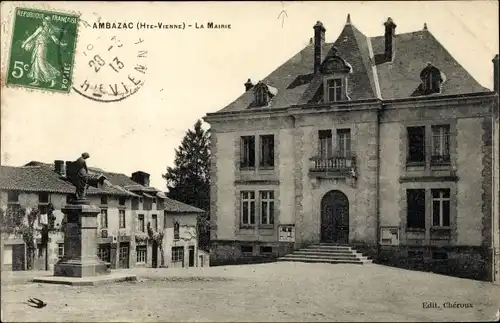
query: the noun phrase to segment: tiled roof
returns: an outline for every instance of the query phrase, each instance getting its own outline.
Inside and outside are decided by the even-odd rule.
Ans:
[[[29,191],[34,192],[42,192],[72,194],[75,192],[75,187],[66,179],[57,174],[49,164],[38,163],[39,166],[24,166],[20,167],[4,166],[0,166],[0,189],[9,190]],[[132,196],[135,194],[107,182],[100,188],[88,187],[88,195],[101,195]],[[29,164],[35,165],[33,162]]]
[[[70,194],[75,192],[74,186],[60,177],[59,175],[49,168],[42,166],[28,166],[22,167],[0,166],[0,189],[7,190],[14,190],[39,192],[62,193]]]
[[[438,68],[447,76],[447,80],[443,84],[442,92],[438,95],[462,94],[484,92],[490,92],[490,90],[480,85],[451,55],[427,29],[410,33],[396,34],[395,39],[395,59],[391,62],[383,62],[380,58],[384,56],[384,36],[372,37],[367,37],[348,21],[335,43],[327,43],[322,46],[323,61],[330,55],[334,46],[337,48],[339,56],[346,60],[353,68],[353,73],[349,76],[348,85],[348,94],[351,100],[378,99],[386,100],[408,98],[414,94],[420,83],[420,72],[429,62]],[[262,82],[277,89],[278,93],[266,109],[275,109],[286,108],[294,105],[315,102],[321,94],[322,90],[321,74],[314,76],[314,44],[310,44],[267,76]],[[248,90],[233,102],[216,113],[235,112],[252,109],[260,109],[250,107],[253,100],[253,90]]]

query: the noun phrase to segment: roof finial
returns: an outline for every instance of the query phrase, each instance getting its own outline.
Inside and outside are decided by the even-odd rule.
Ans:
[[[309,44],[313,44],[313,38],[311,37],[309,41]]]
[[[428,24],[424,22],[424,25],[423,30],[427,30],[428,29],[427,25]]]
[[[350,25],[351,23],[350,13],[348,13],[346,21],[346,25]]]

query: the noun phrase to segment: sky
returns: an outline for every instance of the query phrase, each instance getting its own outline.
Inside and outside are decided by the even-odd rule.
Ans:
[[[219,24],[231,24],[231,30],[188,29],[148,30],[96,30],[88,27],[79,29],[75,60],[73,82],[77,85],[90,78],[96,79],[89,64],[85,49],[91,43],[103,50],[111,37],[119,37],[128,49],[119,54],[127,65],[139,64],[135,52],[139,48],[148,52],[141,64],[147,65],[147,72],[143,77],[144,85],[134,94],[119,102],[105,103],[90,100],[74,92],[68,94],[4,87],[2,80],[1,103],[1,165],[19,166],[33,160],[52,162],[57,159],[74,160],[84,151],[91,154],[88,165],[114,172],[129,174],[141,170],[151,174],[151,185],[164,190],[166,183],[162,178],[167,166],[173,166],[174,154],[186,131],[205,115],[223,108],[244,92],[244,84],[249,77],[254,83],[262,79],[308,44],[313,34],[313,26],[319,19],[326,27],[326,42],[335,41],[350,14],[352,24],[367,36],[383,35],[383,24],[390,16],[397,25],[396,34],[420,30],[426,22],[429,30],[481,85],[491,89],[493,82],[493,66],[491,60],[498,51],[498,1],[356,2],[322,2],[306,1],[301,2],[164,2],[101,2],[29,3],[1,2],[2,79],[5,80],[11,44],[12,10],[14,6],[31,7],[64,12],[78,12],[85,21],[118,21],[175,24],[205,24],[209,21]],[[99,82],[121,82],[109,71],[99,77]],[[279,16],[283,9],[286,13],[284,22]],[[132,44],[139,38],[143,41],[138,45]]]

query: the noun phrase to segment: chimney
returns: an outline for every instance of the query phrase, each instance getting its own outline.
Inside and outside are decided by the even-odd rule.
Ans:
[[[62,160],[56,160],[55,159],[54,164],[55,169],[54,167],[55,172],[61,176],[66,176],[65,162]]]
[[[70,182],[74,182],[74,181],[76,174],[74,164],[76,162],[72,161],[66,161],[65,163],[66,177]]]
[[[390,16],[384,24],[385,28],[385,57],[386,61],[392,61],[394,57],[395,45],[395,30],[397,26],[393,21],[391,17]]]
[[[253,88],[254,85],[252,83],[250,77],[244,85],[245,85],[245,91],[248,91]]]
[[[314,71],[315,75],[318,71],[319,72],[322,60],[322,46],[325,42],[325,32],[326,30],[323,25],[319,20],[313,27],[314,31]]]
[[[494,68],[493,69],[493,75],[494,79],[493,81],[494,87],[493,85],[494,91],[494,92],[499,93],[499,82],[500,78],[499,71],[499,54],[495,54],[497,55],[492,60]]]
[[[140,171],[138,171],[133,173],[131,179],[137,183],[144,186],[149,187],[150,185],[150,179],[148,178],[151,176],[147,173]]]

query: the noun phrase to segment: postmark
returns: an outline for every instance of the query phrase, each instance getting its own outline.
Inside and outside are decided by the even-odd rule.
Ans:
[[[72,87],[72,80],[79,21],[79,15],[29,8],[16,8],[14,12],[14,22],[6,81],[7,86],[15,86],[57,92],[69,93]]]
[[[95,40],[82,42],[80,46],[77,69],[79,69],[75,75],[75,81],[73,87],[73,91],[90,100],[106,103],[121,101],[136,93],[143,86],[147,70],[147,66],[146,61],[148,53],[144,46],[144,39],[139,37],[133,38],[127,37],[128,41],[124,41],[117,35],[108,35],[98,36]],[[88,28],[87,36],[92,30]]]

